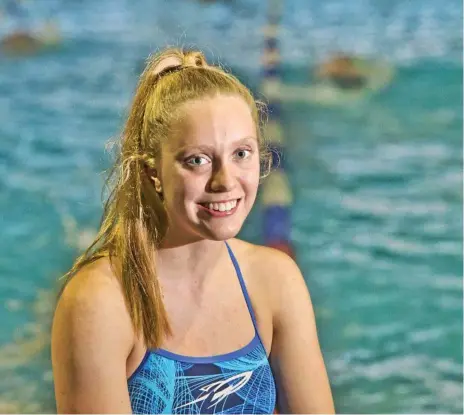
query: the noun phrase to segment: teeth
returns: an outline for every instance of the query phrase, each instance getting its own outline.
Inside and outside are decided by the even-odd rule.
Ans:
[[[236,207],[237,203],[237,200],[233,200],[235,201],[232,201],[224,203],[210,203],[205,205],[211,210],[214,210],[222,212],[227,211],[229,211]]]

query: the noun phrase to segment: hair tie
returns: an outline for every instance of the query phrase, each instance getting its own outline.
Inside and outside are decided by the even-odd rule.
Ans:
[[[158,80],[166,75],[177,72],[186,68],[186,67],[181,64],[180,65],[170,66],[167,67],[162,70],[155,75]]]

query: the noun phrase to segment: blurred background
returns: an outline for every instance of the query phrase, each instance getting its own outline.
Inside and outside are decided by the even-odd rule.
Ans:
[[[289,0],[282,2],[277,36],[282,68],[280,125],[285,144],[285,169],[291,193],[291,243],[312,295],[321,343],[338,413],[463,413],[462,148],[462,4],[460,0]],[[104,147],[106,141],[119,135],[138,77],[149,53],[165,45],[199,47],[211,59],[228,67],[255,91],[260,92],[268,2],[264,0],[197,1],[192,0],[0,0],[0,253],[0,413],[55,413],[50,356],[50,326],[58,277],[69,269],[76,255],[89,244],[101,217],[103,173],[111,161]],[[240,237],[263,244],[263,204],[257,203]]]

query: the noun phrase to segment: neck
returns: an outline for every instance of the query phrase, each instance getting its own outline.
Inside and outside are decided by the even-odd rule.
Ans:
[[[226,247],[224,241],[201,240],[201,241],[194,242],[182,245],[165,245],[158,249],[156,254],[157,262],[157,267],[161,275],[171,280],[175,279],[178,280],[193,279],[201,283],[203,281],[214,272],[215,268],[226,253]]]

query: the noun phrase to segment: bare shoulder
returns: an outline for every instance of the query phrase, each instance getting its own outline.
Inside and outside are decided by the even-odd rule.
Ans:
[[[108,258],[101,258],[83,268],[71,278],[62,293],[58,302],[55,313],[55,319],[61,315],[66,315],[70,318],[74,318],[80,322],[75,328],[83,326],[86,324],[91,325],[114,326],[124,334],[129,335],[132,339],[132,333],[130,317],[125,302],[121,286],[114,273]]]
[[[126,362],[135,342],[135,338],[131,321],[118,280],[115,276],[107,259],[100,259],[86,266],[71,278],[62,293],[55,311],[52,327],[52,362],[55,385],[55,394],[59,413],[90,412],[103,412],[110,411],[114,413],[129,410],[126,380]]]
[[[83,267],[71,278],[63,292],[62,297],[68,298],[79,294],[86,290],[98,288],[116,289],[118,284],[116,276],[113,271],[109,258],[105,257],[97,260]]]
[[[279,250],[265,246],[253,244],[237,239],[233,239],[231,245],[233,249],[237,250],[246,261],[248,272],[261,288],[266,290],[268,296],[270,296],[271,303],[278,307],[284,299],[296,293],[300,297],[303,290],[303,296],[308,294],[307,287],[302,274],[297,264],[289,255]]]
[[[265,280],[268,284],[279,285],[283,283],[288,284],[290,280],[298,283],[302,278],[301,272],[295,261],[287,254],[279,250],[270,247],[254,244],[238,239],[231,239],[231,247],[240,254],[242,258],[245,258],[247,265],[256,277]]]

